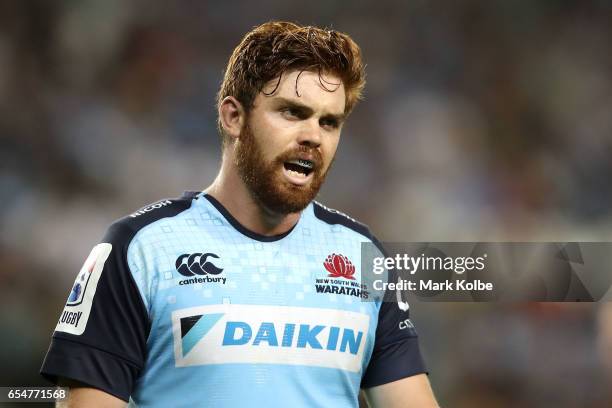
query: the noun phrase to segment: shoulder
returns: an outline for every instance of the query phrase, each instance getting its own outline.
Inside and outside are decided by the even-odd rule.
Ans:
[[[127,247],[137,233],[149,226],[161,220],[175,216],[190,208],[194,199],[197,199],[198,192],[185,192],[182,197],[174,198],[165,198],[144,206],[128,215],[113,222],[107,230],[104,238],[104,242],[109,242]]]
[[[361,223],[344,213],[326,206],[316,201],[313,201],[313,208],[315,217],[324,222],[331,225],[341,225],[370,239],[372,235],[369,229],[365,224]]]
[[[381,244],[371,231],[369,227],[346,214],[340,211],[328,207],[316,201],[313,201],[313,210],[316,218],[325,223],[332,225],[340,225],[368,239],[380,249],[382,253],[384,251]]]

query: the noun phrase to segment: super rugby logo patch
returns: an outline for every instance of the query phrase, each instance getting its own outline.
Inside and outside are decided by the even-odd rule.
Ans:
[[[104,265],[109,256],[112,249],[112,245],[108,243],[102,243],[95,246],[88,257],[76,278],[55,330],[76,335],[80,335],[84,332],[91,310],[93,300]]]

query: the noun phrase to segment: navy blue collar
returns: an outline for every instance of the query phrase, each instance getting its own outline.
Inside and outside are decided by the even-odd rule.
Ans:
[[[206,193],[202,194],[224,217],[234,228],[244,235],[252,239],[263,242],[272,242],[280,240],[284,238],[291,233],[297,224],[297,223],[290,229],[286,232],[281,234],[269,236],[263,235],[252,231],[248,229],[238,222],[224,206],[216,199],[212,196]]]

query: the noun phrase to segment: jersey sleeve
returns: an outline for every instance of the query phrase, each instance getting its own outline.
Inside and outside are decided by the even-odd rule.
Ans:
[[[41,370],[43,376],[55,383],[62,377],[80,382],[101,390],[127,401],[144,365],[146,352],[146,342],[150,328],[148,312],[127,263],[127,250],[133,234],[129,227],[119,221],[111,226],[100,244],[95,246],[76,279],[55,330]]]
[[[408,303],[402,302],[397,291],[386,291],[379,312],[373,352],[370,361],[362,378],[361,387],[366,388],[377,386],[422,373],[427,373],[423,359],[420,351],[417,333],[409,317],[409,308]],[[397,281],[397,273],[389,273],[389,281]],[[384,252],[379,242],[375,240],[376,244]]]

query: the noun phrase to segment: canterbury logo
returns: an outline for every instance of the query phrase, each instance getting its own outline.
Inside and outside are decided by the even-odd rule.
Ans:
[[[213,258],[219,259],[219,256],[213,253],[194,253],[192,254],[184,254],[179,256],[176,261],[176,270],[184,276],[204,275],[208,274],[217,275],[221,273],[223,269],[216,266],[211,262],[206,259]]]

